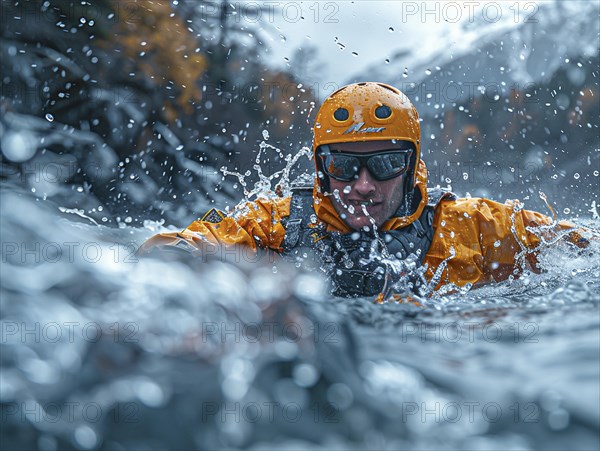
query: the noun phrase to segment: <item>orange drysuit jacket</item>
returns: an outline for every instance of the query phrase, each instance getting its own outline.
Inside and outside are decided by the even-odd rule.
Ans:
[[[434,215],[434,237],[431,245],[423,260],[423,264],[427,266],[426,277],[430,280],[442,264],[441,275],[436,288],[448,283],[464,286],[468,284],[478,285],[506,279],[518,269],[525,268],[536,270],[536,252],[543,240],[550,241],[562,231],[574,228],[574,224],[562,221],[552,228],[532,229],[553,223],[549,217],[536,212],[520,209],[517,201],[503,204],[482,198],[461,198],[457,199],[444,199],[437,205]],[[259,248],[281,251],[286,231],[280,220],[290,215],[291,196],[273,199],[259,199],[244,204],[233,213],[217,223],[196,220],[181,232],[157,234],[146,241],[139,252],[143,254],[154,248],[164,246],[184,246],[190,249],[204,250],[207,244],[223,246],[245,246],[255,251]],[[328,231],[347,232],[351,231],[336,212],[329,198],[321,194],[316,181],[313,193],[313,204],[317,220],[325,224]],[[410,216],[391,218],[381,226],[383,230],[402,229],[419,218],[427,203],[427,170],[422,160],[419,165],[416,188],[421,192],[421,201],[416,211]],[[565,237],[576,245],[585,240],[574,230]]]

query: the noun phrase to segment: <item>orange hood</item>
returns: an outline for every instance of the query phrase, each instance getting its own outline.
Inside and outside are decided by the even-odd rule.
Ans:
[[[321,191],[318,177],[316,177],[313,191],[314,207],[317,217],[326,224],[328,231],[337,231],[347,233],[352,231],[338,215],[330,199],[330,196],[325,196]],[[416,177],[416,182],[415,191],[419,192],[421,196],[420,202],[417,208],[412,215],[401,217],[392,217],[383,224],[382,230],[392,230],[402,228],[409,225],[419,218],[427,204],[428,199],[427,190],[427,169],[425,163],[420,159]]]

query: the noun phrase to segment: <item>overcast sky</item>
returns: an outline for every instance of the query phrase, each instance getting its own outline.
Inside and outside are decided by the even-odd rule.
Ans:
[[[447,1],[443,2],[427,1],[290,1],[238,2],[238,11],[241,16],[252,21],[256,18],[255,9],[258,4],[269,11],[262,14],[261,21],[271,23],[272,28],[270,44],[273,65],[286,65],[285,58],[292,59],[297,48],[309,45],[316,46],[319,51],[319,70],[310,71],[314,81],[324,82],[331,81],[337,83],[345,81],[354,74],[373,64],[386,64],[386,59],[401,49],[429,49],[433,46],[445,46],[452,52],[453,46],[460,45],[461,37],[464,33],[464,25],[483,21],[491,27],[512,21],[517,22],[535,13],[535,2],[522,2],[516,7],[517,2]],[[286,37],[285,43],[279,36],[279,32]]]
[[[401,22],[402,2],[376,1],[334,2],[281,2],[282,8],[280,13],[274,13],[274,24],[286,37],[285,43],[277,38],[271,41],[274,64],[285,64],[285,58],[292,58],[297,48],[308,45],[316,46],[319,51],[320,70],[314,75],[315,81],[323,82],[328,81],[341,82],[369,65],[377,63],[384,64],[394,51],[418,43],[418,37],[425,34],[418,20]],[[445,25],[433,23],[428,33],[437,33]],[[304,19],[297,19],[297,13],[301,8]]]

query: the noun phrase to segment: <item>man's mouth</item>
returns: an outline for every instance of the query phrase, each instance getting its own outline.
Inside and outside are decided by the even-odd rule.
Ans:
[[[349,199],[348,204],[353,206],[360,211],[361,211],[363,207],[365,207],[369,209],[376,207],[381,204],[381,202],[377,202],[371,199],[367,200],[350,200]]]
[[[366,205],[371,205],[378,204],[381,203],[372,199],[363,200],[355,199],[349,199],[348,202],[357,205],[363,204]]]

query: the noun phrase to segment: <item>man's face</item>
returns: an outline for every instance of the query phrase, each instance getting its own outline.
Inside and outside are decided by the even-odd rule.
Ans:
[[[331,200],[338,214],[352,230],[360,230],[368,226],[372,231],[373,223],[378,227],[392,217],[402,202],[404,195],[404,185],[406,173],[394,178],[383,181],[376,180],[370,173],[367,168],[363,166],[358,174],[358,178],[352,181],[340,181],[329,176],[330,188],[332,193]],[[394,149],[395,145],[390,141],[367,141],[363,142],[329,144],[332,152],[339,151],[357,153],[369,153]]]

